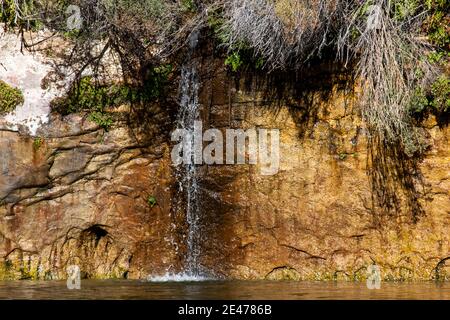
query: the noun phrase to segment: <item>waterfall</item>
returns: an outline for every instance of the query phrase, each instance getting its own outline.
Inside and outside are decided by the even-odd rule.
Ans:
[[[178,181],[179,191],[185,201],[184,207],[186,211],[186,222],[188,226],[186,240],[187,254],[186,252],[184,271],[180,274],[167,274],[163,276],[155,276],[149,277],[150,281],[158,282],[171,281],[200,281],[208,279],[207,273],[202,267],[200,263],[202,236],[200,224],[201,210],[197,167],[193,159],[188,163],[182,164],[177,169],[176,176]],[[176,120],[176,129],[184,129],[187,133],[189,141],[193,142],[194,136],[194,123],[200,119],[199,102],[199,93],[200,83],[195,62],[192,57],[198,41],[198,32],[193,32],[189,39],[189,53],[187,57],[186,62],[181,69],[181,76],[179,90],[179,108]]]
[[[183,164],[178,170],[177,174],[179,183],[179,191],[185,196],[186,204],[186,220],[188,228],[187,235],[187,254],[185,262],[185,274],[191,277],[196,277],[203,276],[199,259],[201,252],[201,238],[200,221],[201,207],[199,204],[200,196],[197,167],[192,158],[188,163]],[[198,96],[200,84],[196,68],[195,62],[191,57],[197,45],[199,33],[197,31],[192,33],[189,39],[189,52],[186,64],[182,67],[180,85],[180,105],[177,117],[177,128],[185,130],[188,134],[189,139],[193,144],[194,134],[194,124],[200,117]]]
[[[199,191],[197,167],[193,162],[184,164],[178,170],[179,191],[185,196],[186,202],[186,221],[188,226],[187,237],[187,251],[185,271],[188,275],[195,276],[200,276],[201,271],[199,266],[200,246],[201,234],[199,226],[200,213],[199,198]],[[177,128],[186,130],[189,134],[189,139],[192,140],[194,136],[194,122],[200,118],[198,100],[199,81],[195,66],[192,63],[183,67],[182,70],[180,85],[180,107],[177,118]]]

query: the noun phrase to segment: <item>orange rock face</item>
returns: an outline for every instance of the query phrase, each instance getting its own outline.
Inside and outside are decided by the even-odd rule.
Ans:
[[[449,128],[430,118],[425,124],[430,147],[423,158],[409,159],[381,142],[369,139],[352,100],[352,94],[340,88],[340,78],[319,72],[298,82],[299,92],[288,98],[278,96],[274,87],[284,85],[266,83],[258,85],[257,81],[235,80],[222,69],[223,61],[212,62],[217,69],[202,80],[201,104],[204,128],[272,128],[280,130],[280,167],[277,175],[261,176],[259,165],[203,165],[198,168],[201,190],[199,220],[201,236],[201,264],[218,276],[245,279],[365,279],[367,266],[374,262],[379,265],[384,279],[417,279],[448,278],[450,273],[450,169]],[[121,277],[136,278],[182,271],[186,252],[186,229],[183,198],[179,193],[176,174],[171,162],[170,131],[174,128],[169,116],[162,111],[138,131],[119,121],[108,133],[78,115],[63,118],[54,116],[48,125],[40,131],[42,142],[7,130],[0,130],[1,163],[0,194],[0,278],[27,278],[50,279],[65,278],[67,265],[78,264],[86,277],[99,278]],[[149,198],[157,201],[151,205]]]
[[[211,127],[226,128],[275,128],[280,130],[280,169],[277,175],[261,176],[258,166],[210,166],[204,169],[203,182],[206,190],[202,215],[206,232],[203,247],[203,263],[223,276],[250,279],[365,279],[368,264],[377,263],[385,280],[448,279],[450,258],[450,172],[449,127],[444,123],[439,123],[431,116],[424,124],[430,147],[423,158],[408,158],[398,148],[370,138],[354,106],[353,94],[341,87],[340,76],[332,77],[324,71],[317,71],[300,80],[299,91],[288,98],[274,99],[266,84],[246,86],[246,79],[241,80],[238,87],[218,71],[210,87],[204,89],[205,113]]]
[[[171,216],[173,181],[170,165],[169,148],[156,134],[153,141],[140,141],[130,129],[119,126],[106,133],[80,116],[71,116],[64,119],[55,117],[49,126],[43,129],[44,133],[39,145],[34,139],[6,131],[0,132],[0,143],[4,151],[2,155],[2,179],[0,185],[0,196],[3,200],[1,208],[0,240],[1,274],[3,278],[24,278],[57,279],[66,277],[66,266],[77,264],[86,277],[101,278],[120,277],[143,278],[152,272],[164,272],[169,268],[179,268],[176,246],[176,228]],[[148,200],[149,196],[157,200],[156,205],[149,205]]]

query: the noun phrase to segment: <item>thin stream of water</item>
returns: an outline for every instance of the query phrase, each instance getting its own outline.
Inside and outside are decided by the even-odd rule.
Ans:
[[[186,238],[187,253],[185,259],[185,264],[184,271],[179,274],[168,274],[161,276],[152,276],[148,279],[153,282],[176,281],[197,281],[206,279],[206,273],[201,266],[200,260],[202,235],[200,225],[201,221],[201,206],[199,205],[200,195],[197,167],[193,158],[193,143],[195,127],[194,123],[200,119],[199,100],[199,94],[200,82],[196,67],[195,61],[192,57],[198,42],[198,32],[193,32],[189,39],[189,52],[185,63],[181,70],[181,77],[179,90],[180,94],[179,108],[176,120],[176,125],[177,129],[182,129],[187,135],[184,141],[190,141],[184,145],[184,152],[188,152],[188,156],[184,155],[184,163],[177,170],[176,176],[179,184],[179,191],[185,202],[183,207],[185,208],[186,221],[188,228]]]
[[[201,253],[200,250],[201,231],[199,227],[201,210],[199,203],[199,191],[197,167],[194,162],[182,165],[177,174],[181,193],[185,194],[186,204],[186,218],[188,226],[187,237],[187,253],[185,271],[186,274],[192,276],[200,276],[199,258]],[[198,99],[199,81],[195,66],[192,64],[183,67],[182,72],[180,87],[181,96],[179,113],[177,119],[178,129],[185,129],[189,134],[188,139],[192,141],[194,134],[194,122],[199,119],[199,108]]]

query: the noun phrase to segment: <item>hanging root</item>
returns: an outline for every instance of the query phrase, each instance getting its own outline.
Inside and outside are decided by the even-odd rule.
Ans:
[[[367,2],[354,9],[352,14],[347,16],[346,28],[342,29],[338,39],[338,51],[342,59],[356,58],[357,64],[357,75],[360,81],[360,98],[359,102],[362,114],[371,132],[392,143],[401,143],[405,152],[409,155],[419,152],[423,152],[426,147],[423,136],[418,129],[413,126],[409,110],[417,88],[422,88],[430,85],[437,72],[426,58],[426,54],[431,48],[418,37],[421,19],[423,12],[403,20],[393,17],[393,9],[390,1],[382,0],[372,1],[372,6],[367,6]],[[366,16],[366,20],[360,18]]]
[[[231,48],[239,48],[246,45],[254,50],[256,55],[263,57],[266,61],[266,67],[272,70],[286,67],[289,65],[301,63],[315,55],[319,55],[328,44],[330,34],[335,27],[332,23],[339,12],[339,0],[307,0],[301,1],[279,0],[275,1],[259,0],[232,0],[225,4],[225,20],[224,29],[229,35],[227,45]]]
[[[226,4],[224,29],[228,34],[227,45],[231,48],[251,47],[256,55],[265,59],[267,68],[271,70],[297,67],[312,57],[320,56],[324,48],[334,48],[337,58],[347,63],[356,61],[356,76],[360,84],[360,108],[370,132],[392,143],[401,143],[406,153],[410,155],[423,151],[426,147],[422,134],[413,125],[408,111],[417,87],[428,87],[437,72],[427,60],[425,55],[431,48],[419,37],[421,25],[426,17],[425,7],[418,7],[400,10],[397,2],[386,0],[304,0],[300,1],[280,0],[234,0]]]

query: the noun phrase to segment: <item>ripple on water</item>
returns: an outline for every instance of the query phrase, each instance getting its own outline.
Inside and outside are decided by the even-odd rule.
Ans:
[[[146,279],[150,282],[199,282],[203,281],[214,280],[213,279],[206,276],[195,275],[187,273],[166,273],[166,274],[159,276],[149,275]]]

